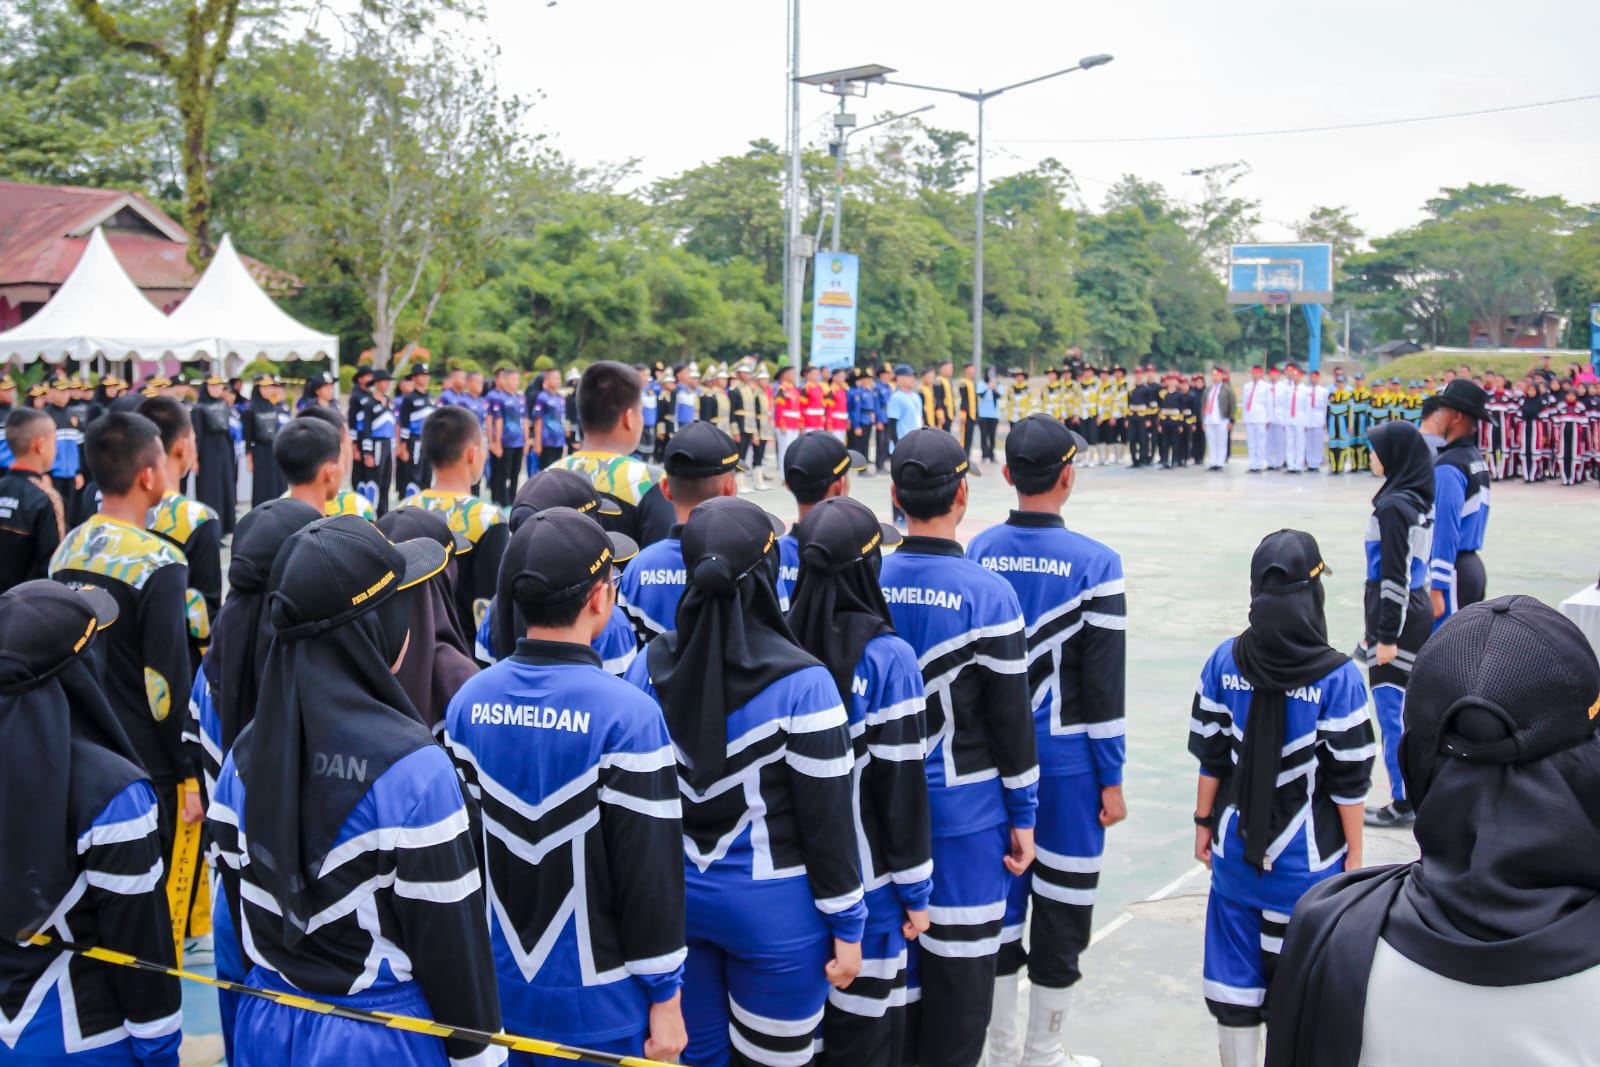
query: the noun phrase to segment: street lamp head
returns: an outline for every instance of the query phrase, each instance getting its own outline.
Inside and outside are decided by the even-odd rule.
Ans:
[[[1109,54],[1096,54],[1081,58],[1078,65],[1082,69],[1086,70],[1110,63],[1115,57]]]

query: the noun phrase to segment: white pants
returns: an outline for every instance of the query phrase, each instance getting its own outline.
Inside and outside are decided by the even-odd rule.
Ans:
[[[801,430],[792,430],[778,429],[776,433],[777,449],[777,468],[780,480],[782,476],[784,459],[788,447],[800,436]]]
[[[1206,462],[1209,467],[1221,467],[1225,465],[1228,455],[1229,424],[1225,422],[1221,423],[1207,423],[1203,424],[1206,442]]]
[[[1267,467],[1272,468],[1278,468],[1284,466],[1286,459],[1286,448],[1285,433],[1286,427],[1280,424],[1270,424],[1267,429]]]
[[[1267,465],[1269,457],[1269,426],[1264,423],[1245,423],[1247,443],[1248,469],[1252,471],[1264,470]]]
[[[1314,425],[1306,428],[1306,460],[1308,469],[1312,471],[1320,471],[1326,445],[1326,425]]]
[[[1302,426],[1291,425],[1284,427],[1285,461],[1288,471],[1304,471],[1306,464],[1307,429]]]

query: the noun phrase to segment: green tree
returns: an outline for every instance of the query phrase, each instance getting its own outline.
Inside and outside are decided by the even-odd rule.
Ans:
[[[1148,353],[1160,324],[1152,301],[1153,281],[1161,263],[1150,242],[1152,226],[1137,208],[1123,208],[1084,219],[1081,228],[1081,264],[1077,272],[1078,294],[1086,310],[1088,348],[1093,354],[1129,362]]]

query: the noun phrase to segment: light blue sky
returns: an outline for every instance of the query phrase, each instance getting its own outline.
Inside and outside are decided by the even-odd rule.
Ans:
[[[987,119],[990,175],[1017,170],[1051,154],[1073,169],[1090,204],[1124,171],[1161,182],[1180,199],[1197,196],[1199,183],[1184,170],[1242,158],[1255,170],[1241,188],[1263,201],[1263,240],[1287,236],[1287,225],[1317,204],[1349,204],[1370,233],[1382,233],[1415,221],[1422,203],[1441,186],[1501,180],[1582,202],[1600,201],[1600,100],[1508,114],[1387,128],[1270,138],[1142,144],[1070,144],[1063,139],[1207,133],[1378,120],[1600,93],[1600,3],[1590,0],[1351,0],[1313,4],[1243,0],[1128,0],[1088,3],[1078,0],[803,0],[802,67],[808,73],[873,62],[895,67],[906,80],[967,88],[992,87],[1068,66],[1084,53],[1113,52],[1114,64],[1024,89],[990,103]],[[640,157],[646,177],[670,174],[764,136],[781,143],[784,134],[785,0],[488,0],[488,32],[502,47],[499,77],[509,90],[541,96],[534,123],[580,163]],[[862,118],[938,102],[925,121],[973,131],[974,105],[903,89],[878,88],[856,109]],[[825,140],[832,98],[808,89],[802,106],[809,134]]]

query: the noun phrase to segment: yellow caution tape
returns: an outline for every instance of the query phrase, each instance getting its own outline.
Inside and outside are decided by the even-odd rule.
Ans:
[[[304,996],[261,989],[143,960],[127,954],[103,948],[83,946],[44,934],[35,934],[27,941],[36,946],[57,948],[99,962],[165,975],[297,1009],[407,1032],[479,1043],[542,1056],[622,1067],[673,1067],[661,1061],[570,1046],[546,1040],[458,1027],[420,1018],[368,1011],[315,1000]]]

